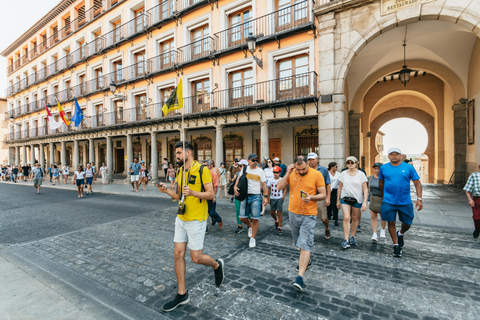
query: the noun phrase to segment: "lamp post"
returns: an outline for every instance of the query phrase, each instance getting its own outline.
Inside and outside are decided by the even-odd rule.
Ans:
[[[401,71],[399,73],[399,78],[401,82],[404,86],[405,88],[410,79],[410,74],[412,70],[408,68],[407,69],[406,60],[406,40],[405,40],[403,45],[404,49],[404,64]]]
[[[113,80],[112,81],[109,86],[110,90],[110,91],[114,96],[116,98],[123,101],[127,101],[127,97],[126,94],[120,95],[122,94],[115,94],[116,91],[118,86],[117,86]]]
[[[250,32],[249,35],[246,40],[247,41],[248,49],[250,52],[253,58],[259,67],[263,69],[263,59],[258,59],[254,54],[256,50],[256,37],[252,34],[254,33]]]

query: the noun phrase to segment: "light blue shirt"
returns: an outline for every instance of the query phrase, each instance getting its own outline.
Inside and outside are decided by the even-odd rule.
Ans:
[[[415,181],[420,179],[416,171],[412,165],[403,162],[398,166],[394,166],[390,163],[385,164],[380,167],[379,176],[378,180],[384,180],[384,193],[383,202],[394,205],[401,205],[412,204],[410,192],[410,180]]]

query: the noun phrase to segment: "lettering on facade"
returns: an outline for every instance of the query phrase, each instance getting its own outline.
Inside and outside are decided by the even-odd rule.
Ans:
[[[437,1],[435,0],[381,0],[382,14],[383,15],[389,14],[410,6],[416,5],[428,2]]]

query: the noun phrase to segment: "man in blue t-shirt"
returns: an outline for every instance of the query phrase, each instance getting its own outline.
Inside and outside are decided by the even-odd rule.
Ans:
[[[381,208],[381,217],[383,221],[388,221],[389,232],[394,244],[394,250],[393,257],[402,257],[402,248],[404,244],[404,234],[411,226],[414,216],[413,207],[410,192],[410,180],[413,181],[417,195],[416,208],[419,212],[423,208],[422,199],[422,188],[418,174],[412,165],[402,162],[402,151],[398,148],[389,148],[388,155],[390,162],[380,167],[379,176],[379,185],[383,200]],[[397,212],[402,225],[400,231],[396,231],[396,218]]]

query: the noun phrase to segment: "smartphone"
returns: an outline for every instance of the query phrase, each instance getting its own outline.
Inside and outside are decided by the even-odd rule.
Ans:
[[[301,198],[305,198],[309,195],[307,193],[302,190],[300,192]]]

